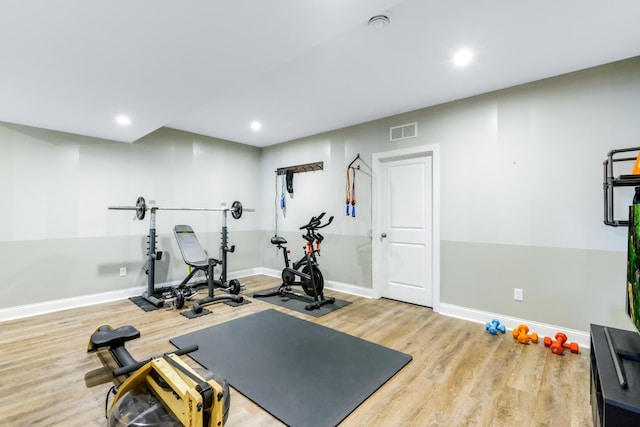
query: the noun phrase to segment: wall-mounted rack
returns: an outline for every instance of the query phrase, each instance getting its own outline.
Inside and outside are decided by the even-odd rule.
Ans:
[[[635,162],[640,151],[640,147],[620,149],[613,150],[608,153],[607,158],[603,163],[604,214],[604,224],[615,227],[628,225],[628,221],[615,219],[614,204],[614,188],[621,187],[640,186],[640,175],[620,175],[616,177],[614,174],[614,165],[620,162]],[[632,156],[626,157],[618,157],[624,154],[632,154]],[[632,200],[629,200],[629,206]]]
[[[323,161],[319,162],[316,162],[298,165],[279,168],[275,171],[277,175],[281,175],[286,174],[286,170],[291,170],[294,174],[297,173],[319,171],[323,171]]]

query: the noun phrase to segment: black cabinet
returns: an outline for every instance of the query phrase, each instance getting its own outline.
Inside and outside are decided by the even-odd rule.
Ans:
[[[619,356],[622,372],[626,378],[627,384],[625,388],[621,388],[605,333],[605,327],[591,324],[591,382],[591,403],[594,426],[610,427],[615,426],[640,426],[640,361],[640,335],[636,332],[617,329],[607,327],[614,348]]]

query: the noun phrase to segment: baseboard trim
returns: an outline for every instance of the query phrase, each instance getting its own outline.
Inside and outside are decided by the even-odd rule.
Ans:
[[[83,307],[124,299],[131,297],[140,295],[147,287],[133,287],[120,290],[82,296],[30,304],[2,309],[0,309],[0,322],[35,316],[64,310]]]
[[[344,283],[332,281],[325,281],[325,288],[331,290],[348,294],[371,299],[373,298],[373,290],[369,288],[365,288]]]
[[[571,342],[577,342],[579,346],[586,349],[590,348],[590,334],[584,331],[574,330],[562,327],[503,315],[445,303],[440,303],[439,313],[447,316],[461,319],[483,324],[485,324],[493,319],[497,319],[510,331],[521,324],[525,324],[529,327],[530,331],[538,333],[541,342],[543,337],[549,336],[555,339],[555,334],[560,331],[564,332],[568,337]]]
[[[119,300],[141,295],[146,290],[146,286],[139,286],[120,290],[75,297],[11,307],[0,310],[0,322],[40,315],[70,309],[94,305]],[[235,279],[260,274],[258,269],[254,268],[232,272],[228,274],[228,279]],[[157,288],[180,285],[181,280],[156,284]]]
[[[134,287],[101,293],[25,305],[0,309],[0,322],[18,319],[70,309],[84,307],[124,299],[140,295],[147,287]],[[540,337],[549,336],[554,337],[559,330],[565,332],[570,340],[578,343],[582,348],[590,348],[590,336],[588,332],[573,330],[557,326],[469,308],[445,303],[440,303],[438,312],[443,315],[483,324],[493,319],[497,319],[510,330],[521,324],[526,324],[533,331],[537,332]],[[366,298],[373,298],[373,290],[335,281],[325,281],[325,287],[330,290]],[[228,279],[236,279],[261,274],[273,277],[280,277],[282,271],[261,267],[232,272],[228,274]],[[180,281],[174,281],[156,285],[160,287],[179,285]]]
[[[260,274],[264,274],[260,271],[263,269],[259,268],[252,268],[250,269],[241,270],[229,273],[228,273],[227,277],[229,280],[232,279],[238,279],[242,278],[256,275]]]
[[[281,277],[281,272],[282,271],[273,269],[262,267],[253,269],[257,271],[256,274],[260,274],[272,277]]]

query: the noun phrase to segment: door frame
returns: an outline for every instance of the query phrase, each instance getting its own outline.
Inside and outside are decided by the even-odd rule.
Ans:
[[[382,198],[381,171],[384,163],[389,161],[428,156],[432,157],[432,174],[431,178],[432,192],[432,272],[432,302],[434,311],[439,313],[440,307],[440,149],[439,144],[424,145],[382,152],[372,154],[372,267],[372,292],[373,298],[380,299],[382,292],[382,275],[380,263],[383,256],[382,245],[379,237],[382,232],[380,202]]]

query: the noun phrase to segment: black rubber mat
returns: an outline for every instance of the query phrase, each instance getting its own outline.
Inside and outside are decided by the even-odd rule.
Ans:
[[[204,367],[228,380],[233,387],[287,425],[305,427],[336,426],[374,392],[411,360],[412,356],[270,309],[265,311],[171,339],[174,346],[183,347],[194,344],[199,345],[199,350],[188,355]]]
[[[200,313],[196,313],[192,310],[187,310],[180,313],[183,316],[189,319],[192,319],[204,316],[212,313],[212,312],[204,308],[203,308]]]
[[[324,315],[349,305],[352,302],[336,299],[333,304],[328,304],[322,305],[319,309],[307,310],[304,308],[310,302],[294,297],[296,296],[290,296],[282,297],[278,295],[256,297],[254,293],[253,295],[250,295],[257,300],[266,302],[316,317],[320,317]],[[257,293],[268,293],[278,288]]]
[[[144,299],[140,296],[135,296],[129,298],[130,301],[146,312],[153,311],[159,309],[159,308],[150,303]]]
[[[238,303],[231,300],[223,301],[223,303],[232,307],[237,307],[243,305],[250,304],[251,302],[252,301],[245,299],[247,298],[243,298],[243,301]]]

